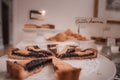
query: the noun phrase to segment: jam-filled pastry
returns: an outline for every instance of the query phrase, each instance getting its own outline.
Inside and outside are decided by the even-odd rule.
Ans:
[[[69,64],[64,62],[61,60],[57,58],[53,57],[52,62],[53,66],[56,76],[56,80],[79,80],[79,76],[80,74],[81,68],[77,68],[71,67],[73,66]]]
[[[26,46],[25,49],[32,52],[39,52],[41,50],[39,46],[35,45],[30,45],[32,46]]]
[[[39,72],[46,66],[50,64],[51,64],[52,60],[53,59],[49,58],[47,59],[39,59],[31,60],[27,60],[17,61],[19,62],[15,61],[13,62],[11,61],[7,61],[7,71],[10,75],[11,77],[17,79],[18,80],[22,80],[30,76]]]
[[[52,52],[54,56],[57,56],[58,52],[58,44],[48,44],[47,47],[48,51]]]
[[[66,53],[67,52],[75,52],[75,49],[77,49],[77,46],[73,45],[66,45],[63,49],[63,50],[58,53],[57,57],[60,58],[60,56]]]
[[[25,50],[17,48],[10,50],[10,52],[8,52],[8,56],[9,58],[20,59],[31,59],[42,58],[46,58],[52,56],[52,53],[50,51],[44,50],[39,50],[38,52]]]
[[[66,50],[63,50],[62,53],[61,52],[58,56],[58,58],[65,59],[88,59],[97,58],[98,51],[95,49],[90,48],[83,50],[78,50],[77,48],[73,48],[69,49],[71,48],[66,48]]]

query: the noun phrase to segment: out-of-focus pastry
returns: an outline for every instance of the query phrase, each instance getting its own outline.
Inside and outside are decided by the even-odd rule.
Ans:
[[[49,38],[46,40],[53,41],[59,41],[63,42],[63,41],[67,40],[67,35],[63,33],[60,33],[56,34],[56,35]]]
[[[81,40],[85,41],[90,40],[80,34],[72,32],[70,29],[67,29],[66,31],[59,33],[54,36],[48,38],[47,40],[52,41],[65,41],[69,39],[74,40]]]
[[[68,36],[71,36],[73,33],[71,29],[67,29],[66,31],[63,32]]]
[[[42,25],[38,27],[42,28],[46,28],[51,29],[55,29],[55,25],[51,24],[42,24]]]
[[[56,36],[57,41],[63,41],[67,40],[67,36],[63,33],[58,33]]]
[[[25,23],[24,28],[44,28],[51,29],[55,29],[55,25],[51,24],[44,24],[40,25],[32,24],[26,24]]]
[[[25,23],[24,28],[37,28],[38,26],[34,24],[26,24]]]

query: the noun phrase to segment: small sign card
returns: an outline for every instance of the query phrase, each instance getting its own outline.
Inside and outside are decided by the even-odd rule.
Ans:
[[[76,17],[75,23],[78,24],[85,24],[92,25],[90,24],[97,25],[102,25],[100,24],[105,25],[106,24],[106,20],[102,18],[93,18],[95,17],[90,18],[80,17]]]
[[[96,37],[104,37],[104,29],[106,26],[106,19],[102,18],[98,18],[90,17],[86,18],[88,17],[76,17],[75,19],[75,23],[78,28],[78,33],[83,35],[87,37],[95,36]]]

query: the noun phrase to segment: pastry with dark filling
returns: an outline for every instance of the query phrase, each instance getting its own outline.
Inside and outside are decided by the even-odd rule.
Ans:
[[[47,46],[48,52],[49,50],[52,54],[53,53],[54,56],[57,56],[58,52],[58,44],[48,44]]]
[[[98,53],[96,49],[90,48],[83,50],[82,50],[75,48],[70,48],[66,47],[57,57],[63,59],[88,59],[97,58],[97,55]]]
[[[52,60],[53,59],[50,58],[46,59],[41,59],[31,60],[27,60],[16,62],[18,61],[13,62],[11,61],[7,61],[7,71],[10,75],[11,77],[17,79],[18,80],[22,80],[26,78],[27,78],[27,77],[39,72],[46,66],[50,64],[51,64]]]
[[[41,49],[38,47],[40,46],[34,45],[30,46],[26,46],[25,49],[32,52],[39,52]]]
[[[63,50],[58,53],[57,57],[60,58],[60,56],[66,53],[70,53],[75,52],[75,51],[77,48],[77,46],[73,45],[66,45],[63,49]]]
[[[46,58],[52,56],[52,53],[51,52],[46,50],[42,50],[36,51],[26,50],[15,48],[16,49],[12,49],[8,54],[9,59],[10,58],[19,59],[31,59],[42,58]]]
[[[79,76],[80,74],[81,68],[75,68],[73,67],[69,64],[64,62],[59,59],[54,57],[52,60],[52,62],[56,76],[56,80],[79,80]]]

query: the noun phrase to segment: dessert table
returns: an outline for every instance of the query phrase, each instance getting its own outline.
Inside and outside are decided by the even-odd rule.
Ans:
[[[72,65],[73,67],[82,68],[81,75],[80,73],[80,78],[78,79],[83,80],[120,80],[118,77],[119,76],[120,78],[120,75],[118,70],[118,68],[116,72],[116,66],[114,62],[116,60],[112,61],[99,53],[98,52],[98,57],[94,59],[80,60],[63,60],[66,62]],[[35,32],[37,31],[35,30],[31,30],[25,29],[23,30],[29,34],[25,34],[29,36],[25,38],[25,39],[20,42],[15,46],[13,47],[20,48],[24,48],[25,46],[32,45],[38,45],[40,48],[45,49],[46,49],[46,45],[49,44],[58,44],[61,51],[65,45],[77,45],[79,44],[74,41],[69,40],[64,42],[50,42],[48,41],[46,42],[45,38],[49,38],[47,37],[52,35],[54,34],[48,34],[50,33],[45,34],[41,32],[38,34],[40,35],[31,39],[31,35],[28,33]],[[26,79],[24,80],[55,80],[55,75],[53,69],[51,67],[53,66],[46,66],[42,71],[29,77]],[[0,71],[0,80],[12,80],[7,73],[6,66],[6,60],[10,60],[14,61],[14,59],[9,59],[7,55],[0,57],[0,66],[1,64]],[[117,66],[120,70],[119,64],[117,64]],[[95,44],[94,46],[90,46],[93,48],[95,48]],[[116,74],[117,71],[117,76],[115,76]],[[36,36],[36,32],[34,35]],[[89,43],[88,44],[89,46]],[[85,46],[84,47],[85,49]]]
[[[101,55],[100,56],[99,54],[97,59],[87,60],[63,60],[66,62],[72,65],[73,66],[79,68],[77,67],[81,68],[82,68],[82,70],[80,76],[80,80],[113,80],[116,73],[116,68],[114,63],[105,57]],[[26,79],[24,80],[41,80],[39,79],[44,80],[54,80],[55,78],[54,72],[53,71],[52,66],[46,66],[42,71],[29,77]],[[6,60],[9,60],[14,61],[14,59],[9,59],[7,55],[0,57],[0,65],[1,63],[0,72],[0,80],[12,80],[8,74],[7,75],[6,64]]]
[[[114,62],[105,57],[99,53],[97,58],[95,59],[79,60],[63,60],[66,62],[72,65],[73,67],[82,68],[82,70],[80,76],[80,80],[114,80],[114,76],[115,76],[116,72],[116,67]],[[55,76],[52,68],[51,67],[53,66],[48,66],[46,67],[39,73],[29,77],[26,79],[24,80],[41,80],[39,79],[44,80],[54,80],[55,78]],[[0,62],[1,66],[0,71],[0,78],[3,80],[12,80],[7,73],[6,66],[6,60],[11,60],[15,61],[13,59],[9,59],[7,55],[0,57]],[[41,42],[37,41],[24,40],[20,42],[14,47],[21,48],[23,48],[28,45],[36,45],[40,46],[40,47],[45,49],[47,44],[52,43],[52,42],[43,42],[45,41]],[[62,42],[64,43],[58,42],[53,42],[58,44],[59,44],[61,48],[59,49],[62,49],[64,45],[70,44],[77,45],[77,44],[72,41],[68,41],[66,42]],[[115,79],[115,80],[119,80],[120,79]],[[51,74],[52,73],[54,74]]]

